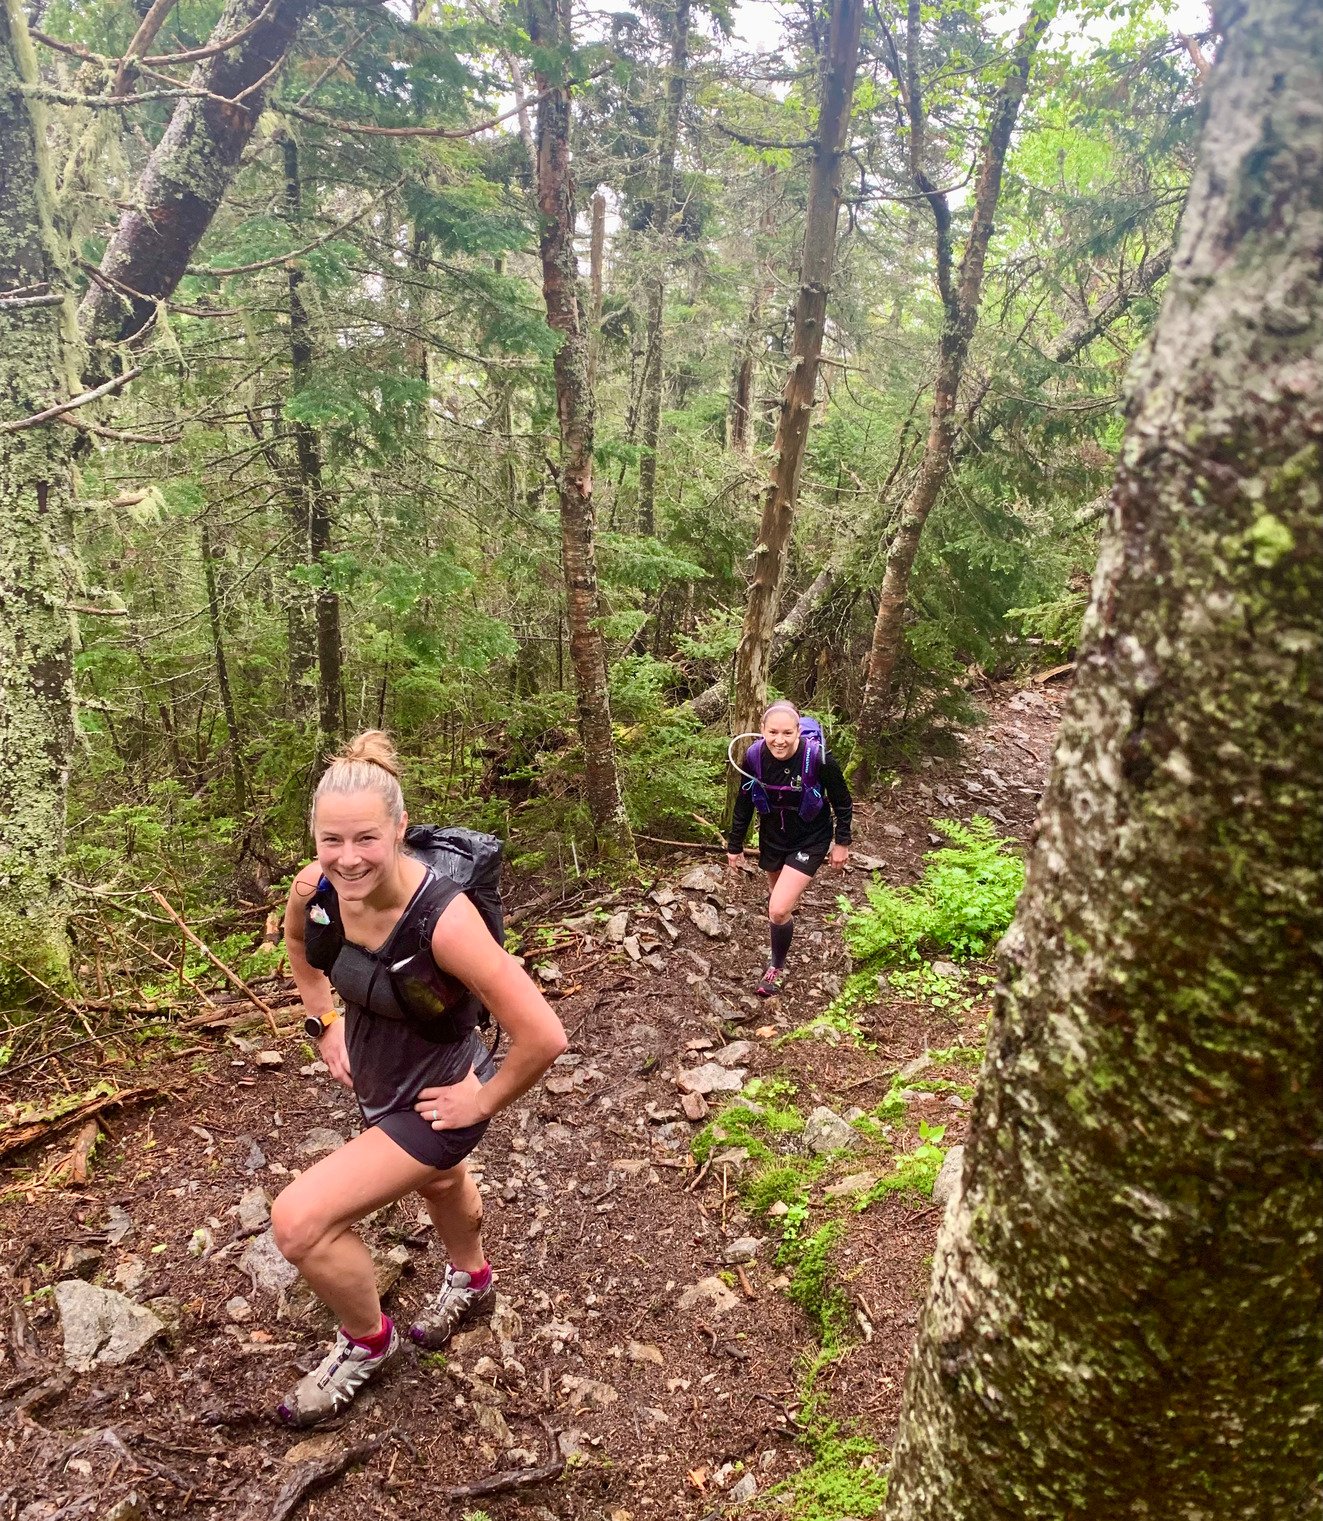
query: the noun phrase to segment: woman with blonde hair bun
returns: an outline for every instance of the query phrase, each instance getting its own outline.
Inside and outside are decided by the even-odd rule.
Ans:
[[[466,858],[490,849],[492,900],[500,842],[467,831],[409,830],[397,754],[387,734],[373,729],[348,742],[318,782],[310,815],[316,858],[295,877],[286,906],[285,931],[291,970],[307,1014],[305,1026],[333,1077],[356,1093],[365,1123],[359,1134],[297,1178],[274,1201],[271,1224],[280,1250],[338,1317],[340,1330],[327,1355],[282,1401],[278,1413],[291,1426],[313,1426],[338,1414],[398,1354],[402,1340],[377,1295],[371,1254],[352,1228],[365,1216],[414,1192],[421,1197],[449,1257],[442,1288],[410,1330],[411,1339],[432,1348],[494,1306],[494,1287],[481,1239],[482,1202],[464,1163],[494,1115],[529,1089],[567,1045],[563,1028],[527,974],[495,937],[500,922],[458,875],[437,869],[415,841],[457,840]],[[488,1010],[511,1043],[498,1069],[477,1030]],[[334,1008],[333,991],[344,1000],[344,1017]]]

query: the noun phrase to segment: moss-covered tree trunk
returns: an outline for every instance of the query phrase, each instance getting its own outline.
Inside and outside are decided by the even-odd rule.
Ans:
[[[593,395],[587,379],[587,337],[577,290],[578,277],[574,245],[574,199],[570,160],[570,90],[545,61],[555,49],[568,49],[571,39],[569,0],[528,0],[529,36],[543,58],[536,75],[540,97],[537,112],[537,197],[541,223],[540,248],[547,322],[562,338],[554,363],[560,441],[558,479],[566,610],[585,770],[584,792],[600,852],[625,860],[634,859],[634,844],[620,788],[612,726],[605,645],[600,626],[601,609],[596,572],[593,490]]]
[[[56,986],[67,977],[68,956],[59,879],[73,719],[72,692],[73,627],[68,605],[77,575],[73,556],[71,455],[72,427],[55,423],[0,433],[0,996],[0,1006],[13,1005],[42,982]],[[76,333],[63,242],[54,225],[42,108],[22,94],[38,75],[19,0],[0,2],[0,299],[0,423],[16,423],[77,392]]]
[[[1236,0],[1218,12],[1227,34],[1211,83],[1201,159],[1153,341],[1133,377],[1128,427],[1080,655],[1019,913],[1003,949],[1003,979],[957,1201],[948,1207],[905,1399],[887,1514],[891,1521],[1114,1521],[1128,1516],[1277,1521],[1323,1515],[1323,1165],[1323,318],[1323,11],[1314,0]]]

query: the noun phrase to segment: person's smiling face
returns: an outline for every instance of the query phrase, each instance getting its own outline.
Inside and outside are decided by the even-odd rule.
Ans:
[[[796,751],[800,737],[799,723],[796,715],[788,709],[778,707],[766,716],[761,731],[766,747],[776,760],[785,761]]]
[[[324,875],[333,883],[339,898],[360,902],[370,897],[397,869],[399,843],[403,837],[406,821],[394,825],[382,796],[373,790],[365,790],[354,793],[324,795],[317,803],[314,837],[318,863]]]

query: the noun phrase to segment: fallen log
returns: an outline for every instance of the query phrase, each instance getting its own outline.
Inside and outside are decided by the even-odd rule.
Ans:
[[[20,1151],[37,1142],[81,1123],[110,1109],[121,1108],[162,1096],[166,1091],[157,1087],[145,1087],[134,1089],[125,1089],[89,1100],[61,1115],[46,1116],[24,1125],[0,1132],[0,1160]]]

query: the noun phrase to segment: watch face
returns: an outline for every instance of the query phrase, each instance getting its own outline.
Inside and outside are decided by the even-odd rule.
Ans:
[[[322,1020],[316,1017],[310,1017],[304,1020],[304,1028],[306,1033],[311,1037],[316,1038],[320,1038],[324,1032],[324,1026]]]

